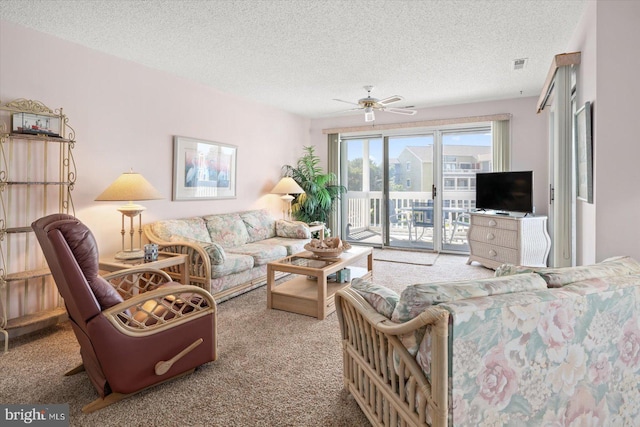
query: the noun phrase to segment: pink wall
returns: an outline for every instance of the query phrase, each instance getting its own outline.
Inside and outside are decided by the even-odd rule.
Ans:
[[[567,48],[567,52],[581,51],[581,63],[577,72],[577,105],[582,106],[587,101],[592,103],[593,118],[598,117],[598,103],[596,99],[596,61],[597,57],[596,40],[596,2],[589,2]],[[577,199],[576,204],[576,264],[581,266],[596,263],[596,205]],[[597,188],[594,184],[594,201],[597,201]],[[594,182],[597,181],[597,171],[594,167]],[[594,135],[597,121],[594,118]]]
[[[582,51],[582,60],[578,74],[578,103],[593,102],[594,186],[594,205],[577,200],[577,264],[590,264],[615,255],[628,255],[640,260],[640,228],[636,226],[640,203],[640,192],[638,188],[640,173],[637,163],[640,153],[637,126],[637,102],[640,97],[640,81],[637,76],[637,71],[640,67],[640,57],[635,54],[640,38],[640,2],[610,0],[589,2],[568,49]]]
[[[279,178],[282,165],[294,163],[305,145],[309,145],[309,120],[304,118],[227,94],[203,85],[123,60],[4,21],[0,21],[0,102],[4,103],[19,98],[39,100],[51,108],[63,108],[76,132],[77,143],[74,152],[78,178],[73,196],[77,216],[93,230],[103,253],[109,253],[119,249],[120,214],[115,209],[123,203],[95,202],[95,198],[122,173],[132,168],[141,173],[165,196],[165,200],[142,202],[147,208],[143,221],[266,207],[279,216],[281,211],[280,199],[275,195],[268,194]],[[172,187],[173,135],[185,136],[236,145],[238,149],[237,180],[237,198],[232,200],[171,202]]]
[[[545,115],[536,113],[537,97],[525,97],[506,100],[437,107],[420,109],[416,115],[409,118],[399,115],[384,113],[377,114],[376,124],[397,123],[401,122],[457,118],[505,113],[512,114],[511,124],[512,140],[512,170],[534,170],[535,184],[534,204],[538,215],[545,215],[548,211],[547,195],[548,181],[548,154],[547,119]],[[319,152],[326,157],[327,147],[327,136],[322,133],[322,129],[365,125],[364,117],[360,114],[334,118],[311,120],[311,143],[319,148]]]
[[[614,255],[629,255],[640,260],[640,229],[637,225],[640,211],[640,168],[637,163],[640,158],[640,143],[638,135],[638,101],[640,97],[640,81],[637,74],[640,69],[640,57],[637,53],[640,40],[640,2],[628,1],[598,1],[596,27],[596,95],[595,129],[594,144],[596,203],[595,221],[596,257],[598,261]]]

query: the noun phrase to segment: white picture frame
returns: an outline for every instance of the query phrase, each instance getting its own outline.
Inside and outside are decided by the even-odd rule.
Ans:
[[[172,201],[195,200],[228,199],[236,198],[236,181],[237,147],[232,145],[180,136],[174,136],[174,143],[173,186]]]

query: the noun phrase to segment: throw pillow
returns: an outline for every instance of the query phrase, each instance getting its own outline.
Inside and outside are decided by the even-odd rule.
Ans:
[[[394,291],[383,286],[374,284],[370,281],[359,278],[355,278],[351,284],[351,288],[353,289],[365,299],[377,312],[390,319],[399,299],[399,295]]]
[[[311,234],[309,228],[306,223],[300,221],[296,221],[278,220],[276,223],[276,236],[281,237],[299,239],[307,239],[311,238]]]

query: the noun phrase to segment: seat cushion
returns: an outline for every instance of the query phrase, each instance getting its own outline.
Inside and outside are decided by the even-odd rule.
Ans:
[[[223,264],[213,264],[211,274],[213,279],[245,271],[254,267],[254,258],[250,255],[227,253],[226,258]]]
[[[243,245],[249,241],[249,235],[246,226],[244,222],[238,213],[233,213],[229,214],[222,214],[205,216],[204,218],[209,235],[210,241],[218,243],[225,249]]]
[[[287,251],[287,255],[292,255],[301,252],[305,251],[304,245],[310,242],[310,239],[295,239],[279,237],[275,237],[273,238],[264,240],[259,243],[264,244],[281,246],[285,247]]]
[[[276,260],[281,259],[287,256],[287,250],[284,246],[256,243],[248,243],[238,247],[230,248],[226,250],[229,253],[243,254],[252,256],[254,259],[254,265],[263,265]]]

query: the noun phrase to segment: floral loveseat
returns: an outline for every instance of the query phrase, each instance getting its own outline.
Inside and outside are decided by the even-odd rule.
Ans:
[[[143,226],[145,235],[150,242],[158,244],[161,251],[188,254],[190,283],[205,289],[219,302],[255,288],[265,283],[267,263],[304,250],[303,246],[310,241],[311,234],[307,225],[303,223],[275,219],[265,210],[253,210],[242,212],[219,214],[179,219],[162,220]]]
[[[386,288],[364,281],[353,280],[352,287],[336,293],[336,305],[342,331],[344,352],[344,383],[373,425],[400,425],[399,419],[408,425],[461,426],[503,426],[636,425],[640,415],[640,263],[626,257],[608,259],[596,265],[568,268],[543,268],[534,270],[510,266],[499,267],[494,278],[462,282],[409,285],[400,295]]]

